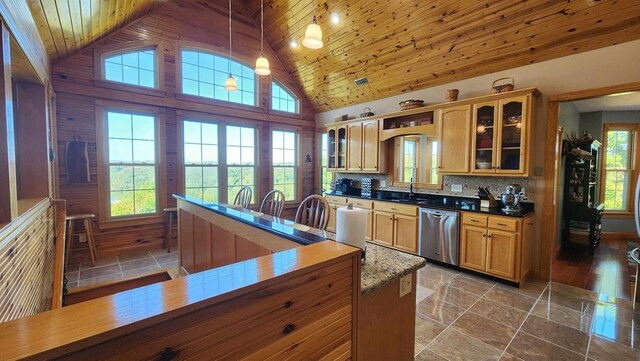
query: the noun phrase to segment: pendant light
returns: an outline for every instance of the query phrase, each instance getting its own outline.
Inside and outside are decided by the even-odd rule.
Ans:
[[[305,36],[302,43],[306,47],[312,49],[319,49],[323,47],[322,35],[322,31],[320,27],[317,23],[317,19],[315,13],[315,9],[313,18],[312,23],[308,25],[305,32]]]
[[[231,71],[231,50],[232,46],[231,33],[232,10],[231,5],[231,0],[229,0],[229,54],[228,65],[229,77],[226,79],[225,84],[225,90],[230,91],[236,91],[238,90],[237,86],[236,81],[233,77]]]
[[[264,26],[264,19],[263,4],[264,0],[261,0],[261,47],[259,59],[258,57],[256,61],[255,73],[259,75],[269,75],[271,72],[269,68],[269,63],[265,56],[264,58],[263,48]]]

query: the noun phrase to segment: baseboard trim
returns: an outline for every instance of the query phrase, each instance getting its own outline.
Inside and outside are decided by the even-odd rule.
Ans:
[[[638,235],[634,232],[603,232],[601,235],[603,241],[612,240],[639,240]]]

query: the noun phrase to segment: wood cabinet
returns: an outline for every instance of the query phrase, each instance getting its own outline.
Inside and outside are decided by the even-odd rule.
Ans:
[[[438,137],[440,141],[439,162],[438,170],[440,174],[462,174],[469,173],[470,169],[470,156],[469,151],[471,144],[471,105],[464,105],[440,109],[440,119],[439,124]]]
[[[532,115],[531,94],[526,94],[492,101],[474,104],[473,109],[472,143],[471,152],[471,173],[480,174],[521,175],[528,176],[529,162],[528,151],[530,147]]]
[[[374,224],[373,241],[409,252],[416,253],[418,248],[418,207],[409,205],[400,205],[389,202],[374,202]]]
[[[394,214],[392,213],[381,211],[374,211],[374,224],[373,241],[389,246],[393,246],[394,240]]]
[[[379,119],[367,119],[369,120],[347,122],[338,124],[334,124],[327,126],[328,142],[328,170],[333,171],[363,172],[370,173],[384,173],[387,171],[386,166],[386,147],[380,143],[379,128]]]
[[[329,204],[329,219],[326,230],[328,231],[335,232],[336,222],[337,208],[343,206],[347,204],[347,197],[327,195],[325,197]]]
[[[396,248],[415,253],[417,252],[418,234],[418,217],[414,216],[408,216],[400,214],[395,215],[394,234],[394,245]]]
[[[460,246],[460,266],[466,268],[517,282],[523,280],[529,272],[531,263],[531,244],[534,228],[533,215],[524,219],[511,217],[478,215],[470,212],[462,212],[462,220]]]

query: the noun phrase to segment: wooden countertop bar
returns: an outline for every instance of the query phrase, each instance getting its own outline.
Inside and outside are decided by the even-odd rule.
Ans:
[[[325,241],[304,247],[300,247],[190,275],[185,277],[139,288],[5,323],[0,324],[0,348],[3,360],[27,358],[50,359],[89,349],[150,328],[201,310],[228,302],[230,308],[234,305],[233,301],[247,294],[279,284],[305,273],[316,271],[342,260],[356,260],[360,258],[357,249],[330,241]],[[356,281],[359,277],[359,262],[353,261],[358,266],[353,277]],[[355,300],[358,292],[352,292]]]

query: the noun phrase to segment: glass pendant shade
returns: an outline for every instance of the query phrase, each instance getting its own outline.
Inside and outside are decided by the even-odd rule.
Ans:
[[[312,49],[319,49],[323,47],[322,35],[322,31],[319,25],[317,24],[315,16],[314,17],[313,22],[306,27],[305,36],[303,42],[302,42],[305,47]]]
[[[259,75],[269,75],[271,72],[269,66],[269,62],[267,58],[265,58],[261,53],[261,56],[256,60],[255,73]]]
[[[236,91],[238,90],[235,78],[233,78],[230,74],[229,76],[225,82],[225,90],[230,91]]]

